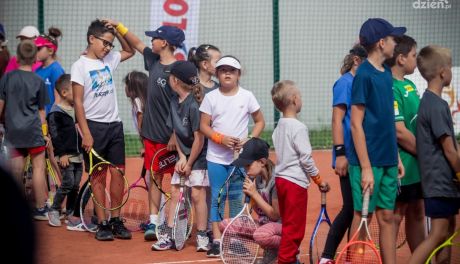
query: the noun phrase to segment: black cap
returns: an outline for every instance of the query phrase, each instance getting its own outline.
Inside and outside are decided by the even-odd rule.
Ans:
[[[243,167],[250,164],[254,161],[264,158],[269,158],[269,144],[265,141],[259,138],[251,138],[244,144],[238,158],[231,164],[238,167]]]
[[[197,73],[197,69],[195,65],[192,63],[188,61],[175,61],[171,67],[170,71],[169,71],[171,75],[173,75],[179,79],[183,82],[189,85],[195,85],[199,83],[200,81]]]

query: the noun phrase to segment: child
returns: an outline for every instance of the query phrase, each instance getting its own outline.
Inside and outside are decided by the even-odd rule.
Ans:
[[[61,36],[62,34],[58,28],[50,27],[48,30],[48,35],[41,35],[36,38],[34,42],[38,49],[37,56],[37,61],[41,63],[41,66],[34,71],[45,81],[45,83],[50,101],[45,107],[45,112],[47,116],[51,108],[55,102],[59,103],[59,96],[55,88],[54,90],[56,81],[64,72],[64,70],[60,64],[56,59],[57,55],[56,54],[58,47],[58,43],[57,38]],[[47,149],[47,157],[50,160],[52,167],[59,179],[62,179],[61,171],[54,157],[53,145],[51,141]],[[73,205],[67,203],[67,206],[73,207]],[[75,192],[73,196],[77,195]]]
[[[281,238],[281,227],[277,193],[275,186],[274,168],[274,164],[269,158],[269,147],[268,143],[261,139],[257,138],[251,138],[242,146],[242,151],[237,159],[231,164],[235,166],[244,168],[247,176],[244,181],[243,188],[244,194],[248,195],[252,200],[253,207],[258,216],[258,228],[254,230],[253,238],[264,250],[263,259],[259,263],[268,264],[276,261]],[[221,222],[220,227],[222,232],[230,221],[230,219],[226,219]]]
[[[393,56],[395,44],[393,37],[403,35],[407,28],[402,27],[394,27],[386,20],[379,18],[373,18],[367,20],[362,26],[360,32],[360,44],[368,51],[368,59],[361,64],[353,81],[351,100],[351,127],[353,142],[349,163],[349,172],[353,198],[354,216],[357,220],[361,218],[363,192],[369,188],[371,195],[369,206],[369,212],[376,210],[380,231],[380,249],[383,263],[396,263],[395,234],[393,214],[397,190],[398,176],[402,177],[404,173],[398,157],[394,115],[391,70],[383,64],[385,60]],[[354,223],[351,234],[357,228]]]
[[[460,191],[459,187],[460,173],[460,162],[451,113],[448,105],[442,98],[442,90],[452,82],[452,59],[450,49],[438,46],[427,46],[420,50],[417,60],[417,66],[422,76],[429,84],[421,99],[418,113],[416,145],[420,169],[425,211],[425,215],[431,218],[431,230],[427,237],[415,250],[408,264],[424,263],[432,251],[454,233],[456,227],[455,216],[459,213],[460,201]],[[450,263],[450,248],[446,247],[436,255],[436,263]]]
[[[123,80],[125,84],[125,91],[126,95],[130,100],[132,107],[132,115],[134,126],[139,136],[141,131],[144,108],[146,101],[148,81],[148,77],[144,72],[133,71],[128,73]],[[145,155],[143,147],[141,150],[141,156]],[[142,136],[141,138],[141,143],[143,143]]]
[[[13,149],[10,157],[11,167],[19,185],[23,186],[23,177],[25,157],[30,154],[33,170],[32,182],[35,196],[36,207],[33,213],[36,220],[48,220],[47,208],[45,207],[46,195],[44,191],[46,187],[45,176],[45,152],[46,146],[49,140],[44,108],[48,101],[48,97],[45,85],[42,79],[32,72],[32,67],[36,57],[37,49],[32,40],[24,40],[18,45],[17,52],[17,58],[20,65],[18,69],[8,73],[3,76],[0,82],[0,116],[5,109],[5,130],[6,128],[5,140]]]
[[[332,167],[335,169],[335,173],[339,176],[343,205],[341,210],[334,220],[328,234],[320,262],[320,264],[326,264],[334,259],[338,247],[344,236],[346,231],[350,228],[353,218],[353,202],[351,192],[350,180],[348,173],[348,156],[349,158],[352,143],[350,126],[351,90],[354,76],[358,67],[367,56],[367,53],[361,45],[356,44],[345,57],[340,72],[342,75],[335,83],[333,89],[333,103],[332,130],[333,144],[334,142]]]
[[[67,197],[67,211],[66,215],[71,216],[74,210],[78,210],[78,205],[76,208],[76,197],[78,193],[81,178],[83,169],[80,140],[75,124],[75,115],[73,107],[73,99],[70,74],[63,74],[56,82],[56,89],[61,99],[59,104],[54,104],[47,118],[49,126],[50,134],[54,147],[54,153],[60,165],[62,178],[61,183],[57,191],[52,205],[49,212],[49,224],[52,226],[61,226],[60,217],[60,211],[63,200]]]
[[[206,137],[210,139],[206,157],[210,183],[211,187],[211,202],[210,219],[212,223],[213,235],[213,243],[207,253],[208,257],[220,257],[220,243],[221,233],[219,229],[220,216],[223,215],[223,207],[219,208],[217,200],[218,194],[228,175],[233,168],[231,164],[234,158],[234,153],[239,150],[248,137],[248,128],[249,118],[251,115],[254,121],[254,126],[250,137],[259,137],[265,125],[265,122],[259,105],[254,95],[249,91],[239,86],[239,82],[241,75],[241,64],[234,56],[225,56],[217,61],[216,70],[220,84],[219,88],[207,93],[200,107],[201,117],[200,130]],[[238,208],[241,204],[241,194],[242,182],[237,181],[229,189],[230,216],[233,217],[239,212]],[[226,192],[221,197],[224,202],[226,199]],[[221,210],[220,215],[218,210]]]
[[[185,176],[186,180],[185,184],[192,189],[191,196],[196,217],[197,235],[196,241],[197,245],[196,251],[200,252],[208,250],[208,246],[209,240],[206,233],[207,217],[206,188],[209,184],[206,162],[206,153],[203,149],[204,137],[200,130],[200,118],[199,105],[192,91],[199,89],[199,79],[197,75],[197,70],[193,63],[182,61],[177,61],[172,66],[169,79],[170,86],[178,95],[171,100],[171,119],[168,120],[168,126],[172,127],[176,140],[176,148],[180,157],[175,169],[171,182],[172,201],[171,205],[177,204],[179,193],[180,176]],[[158,242],[152,245],[152,249],[157,250],[165,250],[172,247],[171,235],[167,235],[164,237],[159,237]],[[172,231],[173,221],[173,217],[168,217],[168,230]],[[175,206],[170,206],[169,216],[174,216]]]
[[[194,47],[189,50],[188,61],[194,63],[198,70],[198,75],[200,79],[200,84],[205,88],[204,91],[205,94],[219,87],[219,84],[212,79],[213,76],[215,76],[216,68],[216,62],[220,59],[221,55],[220,50],[216,47],[210,44],[202,44],[196,48]]]
[[[119,63],[133,56],[134,52],[122,36],[113,29],[110,24],[96,20],[91,22],[87,34],[88,47],[86,55],[82,55],[72,66],[71,77],[76,117],[82,132],[82,146],[84,150],[85,168],[89,169],[88,154],[92,148],[110,162],[123,169],[125,162],[125,155],[123,125],[119,116],[115,85],[112,76]],[[120,209],[112,210],[110,222],[105,219],[105,211],[100,207],[95,207],[99,223],[99,227],[95,237],[101,241],[113,240],[114,238],[131,239],[131,233],[127,230],[119,217]],[[123,192],[122,177],[113,176],[110,191],[111,202],[121,201]],[[111,51],[114,47],[113,43],[115,35],[123,48],[120,52]],[[119,173],[114,170],[110,170],[112,175]],[[96,196],[105,194],[95,193]]]
[[[26,26],[21,29],[20,33],[15,37],[21,41],[21,42],[25,40],[35,40],[40,34],[38,30],[35,26]],[[9,60],[4,72],[5,74],[11,71],[18,69],[20,65],[18,58],[16,56],[12,56]],[[41,62],[36,60],[32,66],[32,71],[34,71],[40,67],[41,66]]]
[[[50,103],[46,107],[46,114],[49,113],[51,108],[55,101],[55,99],[59,97],[54,95],[56,92],[54,88],[56,80],[63,74],[64,74],[64,70],[60,64],[56,59],[57,55],[56,54],[58,46],[57,38],[62,35],[61,31],[57,28],[52,27],[47,30],[49,31],[48,35],[41,35],[35,39],[35,45],[38,47],[37,60],[43,64],[35,72],[44,80],[47,87],[48,94],[50,98]]]
[[[162,148],[167,147],[171,151],[175,149],[175,144],[172,130],[166,125],[170,112],[170,102],[174,92],[172,90],[168,82],[171,65],[176,61],[174,54],[176,48],[181,47],[185,37],[184,32],[179,28],[172,26],[162,26],[154,31],[145,31],[146,36],[151,37],[151,48],[146,46],[137,36],[126,28],[123,24],[112,20],[107,21],[121,33],[126,39],[130,45],[144,56],[144,62],[145,68],[149,73],[149,80],[145,110],[142,123],[141,134],[144,139],[145,154],[144,155],[144,165],[145,169],[150,170],[152,160],[156,151]],[[156,239],[155,230],[158,219],[158,214],[161,198],[161,193],[153,182],[150,180],[149,193],[150,222],[144,234],[144,239],[150,241]],[[155,175],[156,179],[159,179],[159,185],[162,181],[163,175]]]
[[[415,136],[417,120],[417,113],[420,101],[418,92],[414,83],[403,77],[406,75],[412,74],[416,67],[416,43],[414,39],[405,35],[400,37],[395,38],[396,45],[394,51],[393,57],[384,62],[391,68],[393,79],[393,88],[396,130],[399,148],[399,154],[405,170],[405,175],[401,180],[401,190],[396,199],[395,217],[396,231],[396,236],[402,220],[406,216],[406,225],[405,225],[407,240],[410,249],[412,253],[425,238],[425,226],[421,184],[416,151],[416,140]]]
[[[218,83],[212,79],[216,72],[216,62],[220,59],[221,55],[220,51],[217,47],[210,44],[203,44],[196,48],[194,47],[189,50],[188,60],[194,63],[198,70],[198,75],[200,79],[200,85],[203,89],[198,89],[194,91],[196,99],[200,104],[204,98],[205,94],[219,87]],[[206,196],[208,209],[212,208],[211,207],[211,194],[209,186],[206,189]],[[212,223],[208,217],[208,224],[207,231],[208,237],[212,242]],[[203,149],[206,153],[207,151],[208,141],[206,137],[204,144]]]
[[[278,124],[273,133],[272,137],[277,159],[275,171],[275,179],[279,202],[280,213],[282,221],[282,231],[278,257],[278,263],[295,263],[301,242],[305,234],[308,194],[308,187],[312,179],[317,184],[321,192],[325,192],[329,191],[329,185],[322,181],[313,159],[311,145],[309,141],[308,130],[306,126],[297,119],[297,114],[301,111],[302,103],[300,91],[293,81],[286,80],[275,83],[271,91],[272,100],[276,108],[283,113],[283,117],[279,120]]]

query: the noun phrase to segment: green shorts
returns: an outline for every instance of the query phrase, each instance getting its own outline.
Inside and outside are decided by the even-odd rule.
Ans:
[[[374,189],[372,194],[371,194],[369,206],[369,212],[374,212],[376,207],[382,208],[383,209],[394,210],[397,193],[398,189],[397,184],[398,169],[396,165],[391,167],[371,167],[374,175]],[[349,174],[352,191],[353,203],[355,211],[361,211],[362,209],[363,191],[361,185],[361,167],[350,165],[349,168]]]

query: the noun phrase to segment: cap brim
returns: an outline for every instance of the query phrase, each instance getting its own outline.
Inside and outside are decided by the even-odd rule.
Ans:
[[[145,31],[145,34],[146,36],[154,38],[159,37],[158,33],[155,31]]]
[[[233,161],[231,165],[238,167],[243,167],[249,165],[254,161],[252,160],[250,160],[239,158],[234,161]]]
[[[391,33],[390,35],[393,36],[398,36],[396,37],[403,36],[406,31],[407,31],[406,27],[395,27]]]

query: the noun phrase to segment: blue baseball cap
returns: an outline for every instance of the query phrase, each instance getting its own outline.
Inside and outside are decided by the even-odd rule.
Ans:
[[[180,47],[185,39],[185,35],[183,31],[177,27],[165,25],[160,27],[154,31],[146,31],[145,34],[146,36],[154,38],[158,38],[166,40],[169,44],[176,47]]]
[[[371,45],[388,36],[402,36],[406,31],[406,27],[395,27],[384,19],[380,18],[371,18],[364,22],[360,30],[359,37],[361,45],[366,46]]]

